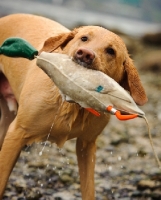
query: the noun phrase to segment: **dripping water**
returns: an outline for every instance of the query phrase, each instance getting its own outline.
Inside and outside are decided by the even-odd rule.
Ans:
[[[50,135],[53,127],[54,125],[54,121],[51,126],[50,130],[48,134],[44,145],[42,149],[39,153],[39,156],[42,156],[42,154],[45,148]],[[55,115],[55,117],[56,117],[56,116]],[[55,122],[55,119],[54,120]]]
[[[149,124],[147,118],[144,116],[142,116],[146,123],[148,128],[148,133],[150,142],[154,155],[154,156],[159,168],[161,169],[161,163],[155,150],[153,141],[151,133]]]
[[[53,122],[51,126],[48,134],[46,140],[42,149],[39,153],[39,156],[42,156],[42,154],[47,144],[47,142],[49,138],[53,127],[56,119],[61,108],[64,102],[62,98],[62,102],[54,118]]]

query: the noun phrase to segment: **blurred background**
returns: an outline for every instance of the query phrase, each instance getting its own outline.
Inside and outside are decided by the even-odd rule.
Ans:
[[[33,13],[38,15],[42,15],[56,20],[70,28],[77,26],[79,24],[99,24],[111,28],[115,28],[132,35],[138,35],[142,34],[146,32],[157,31],[161,29],[161,0],[98,0],[43,0],[4,0],[0,0],[0,15],[3,16],[7,14],[20,12],[27,13]]]
[[[141,108],[146,114],[149,122],[156,151],[161,161],[161,57],[161,0],[0,0],[0,17],[14,13],[29,13],[44,16],[50,18],[59,22],[70,29],[83,25],[100,25],[118,34],[124,41],[139,73],[149,99],[148,103]],[[148,136],[146,124],[143,119],[137,119],[125,122],[121,122],[111,116],[111,121],[97,140],[97,147],[95,176],[96,184],[96,200],[161,200],[161,172],[156,164]],[[67,142],[62,149],[57,148],[55,144],[47,143],[41,157],[39,153],[45,145],[44,143],[34,144],[23,149],[22,153],[11,175],[4,198],[6,200],[39,200],[81,200],[79,184],[79,179],[76,156],[75,155],[75,139]]]

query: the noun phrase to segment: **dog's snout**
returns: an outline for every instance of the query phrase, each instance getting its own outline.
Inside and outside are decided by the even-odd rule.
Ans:
[[[84,48],[80,48],[76,51],[75,55],[75,59],[80,62],[82,62],[89,65],[92,64],[93,61],[95,57],[95,55],[93,51],[89,49]]]

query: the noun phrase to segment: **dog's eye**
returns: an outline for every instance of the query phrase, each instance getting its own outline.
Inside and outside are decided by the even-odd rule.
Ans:
[[[81,40],[84,42],[88,40],[88,37],[87,36],[83,36],[82,38],[81,36]]]
[[[106,49],[106,53],[110,54],[111,55],[115,55],[115,52],[113,48],[109,47]]]

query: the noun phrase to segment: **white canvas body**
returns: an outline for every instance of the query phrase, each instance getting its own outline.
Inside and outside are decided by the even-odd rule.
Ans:
[[[116,81],[105,74],[99,71],[94,70],[86,68],[76,63],[68,56],[64,54],[42,52],[37,58],[37,65],[50,77],[61,92],[62,95],[65,100],[69,101],[71,100],[79,104],[83,107],[88,108],[92,108],[98,111],[107,112],[106,108],[110,105],[119,110],[124,111],[130,113],[136,113],[140,115],[145,115],[143,111],[138,107],[128,92],[121,87]]]

